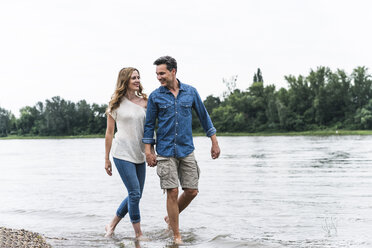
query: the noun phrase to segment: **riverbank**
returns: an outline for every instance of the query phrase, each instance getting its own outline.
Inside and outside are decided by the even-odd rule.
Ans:
[[[67,136],[34,136],[28,135],[24,136],[18,135],[10,135],[6,137],[0,137],[0,140],[13,139],[72,139],[91,138],[104,138],[105,136],[106,135],[94,134],[92,135],[85,135]]]
[[[343,135],[372,135],[372,130],[319,130],[315,131],[311,131],[291,132],[260,132],[254,133],[236,132],[238,133],[224,132],[223,133],[217,132],[218,137],[219,136],[322,136]],[[205,134],[203,133],[195,133],[192,135],[197,136],[205,136]]]
[[[220,136],[320,136],[343,135],[372,135],[372,130],[319,130],[317,131],[313,131],[291,132],[259,132],[255,133],[241,132],[218,132],[217,135]],[[69,139],[92,138],[103,138],[106,136],[99,134],[95,135],[87,135],[65,136],[28,136],[10,135],[6,137],[0,137],[0,140],[15,139]],[[196,137],[199,136],[205,136],[205,134],[203,133],[196,132],[192,135]]]
[[[41,235],[38,233],[33,232],[22,229],[18,230],[19,229],[13,229],[2,227],[0,227],[0,247],[13,248],[18,248],[22,247],[27,248],[51,248],[52,246],[46,242],[45,238]]]

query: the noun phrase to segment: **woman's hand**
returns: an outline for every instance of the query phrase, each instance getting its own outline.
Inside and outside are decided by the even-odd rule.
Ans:
[[[106,173],[110,176],[112,176],[112,168],[111,161],[109,159],[105,159],[105,167]]]
[[[146,154],[146,161],[148,165],[148,166],[152,167],[156,166],[157,163],[156,156],[155,154],[149,153],[150,154]]]

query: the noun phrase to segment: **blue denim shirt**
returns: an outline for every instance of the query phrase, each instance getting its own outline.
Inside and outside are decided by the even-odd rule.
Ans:
[[[142,142],[146,144],[155,144],[154,135],[156,119],[158,119],[158,127],[156,135],[156,151],[160,156],[169,157],[174,157],[178,158],[185,157],[194,151],[194,147],[192,133],[192,108],[194,108],[198,116],[202,126],[208,137],[213,136],[216,132],[208,113],[196,89],[189,85],[181,83],[177,78],[179,85],[179,92],[176,98],[174,96],[167,87],[161,86],[150,94],[149,99],[148,97],[146,120],[144,130],[144,135]]]

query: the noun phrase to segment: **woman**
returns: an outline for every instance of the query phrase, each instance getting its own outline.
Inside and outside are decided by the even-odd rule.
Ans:
[[[141,241],[142,235],[140,224],[140,217],[139,202],[143,192],[146,170],[144,150],[144,145],[142,141],[144,129],[144,124],[146,115],[147,99],[146,95],[142,92],[143,88],[140,82],[140,75],[138,70],[134,68],[129,67],[122,69],[119,73],[116,88],[106,112],[107,116],[107,128],[105,138],[105,169],[108,175],[112,176],[112,166],[109,157],[111,151],[115,165],[128,191],[128,196],[123,200],[110,224],[105,227],[106,232],[105,237],[110,237],[113,235],[115,228],[122,218],[128,213],[134,229],[136,239]],[[113,140],[115,125],[116,121],[117,130],[114,141]]]

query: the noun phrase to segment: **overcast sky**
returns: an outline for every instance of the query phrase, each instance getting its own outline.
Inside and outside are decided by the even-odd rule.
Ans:
[[[265,84],[275,84],[278,88],[287,86],[284,75],[307,75],[312,68],[327,66],[333,70],[340,68],[349,73],[357,66],[372,67],[371,0],[255,0],[220,1],[216,0],[147,0],[107,0],[103,1],[89,0],[0,0],[0,107],[10,110],[17,116],[21,107],[34,105],[38,102],[58,95],[67,100],[76,101],[84,99],[91,103],[107,103],[112,95],[119,70],[123,67],[132,66],[139,69],[145,91],[149,93],[159,86],[155,73],[154,60],[163,55],[172,55],[178,62],[178,78],[183,82],[195,86],[203,99],[210,94],[221,96],[225,88],[221,80],[238,74],[237,88],[245,89],[251,85],[254,71],[261,67]]]

